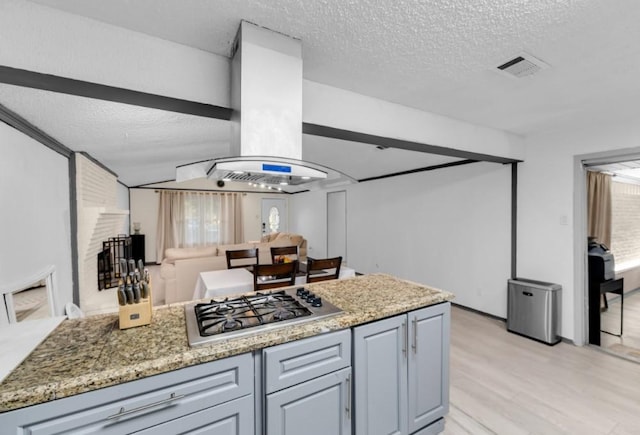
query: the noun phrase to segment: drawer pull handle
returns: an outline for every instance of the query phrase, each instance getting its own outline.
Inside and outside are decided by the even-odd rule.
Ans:
[[[126,411],[124,407],[120,408],[119,412],[108,417],[107,416],[107,420],[111,420],[142,411],[158,406],[169,403],[173,401],[181,399],[185,397],[185,395],[176,395],[175,393],[171,393],[170,397],[166,399],[136,408],[131,409]]]
[[[523,291],[523,295],[531,297],[532,295],[533,297],[533,293],[529,292]]]

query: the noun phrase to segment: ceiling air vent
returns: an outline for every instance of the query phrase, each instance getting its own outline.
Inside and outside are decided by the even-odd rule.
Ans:
[[[520,78],[532,75],[543,69],[549,68],[549,65],[527,53],[522,53],[517,56],[505,62],[496,68],[501,72],[513,77]]]

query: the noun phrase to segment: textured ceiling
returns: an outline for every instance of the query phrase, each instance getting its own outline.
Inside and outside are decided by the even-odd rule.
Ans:
[[[77,151],[87,152],[120,176],[121,181],[130,186],[174,179],[176,165],[229,155],[229,124],[224,121],[74,96],[1,84],[0,89],[0,101],[8,108],[24,117],[31,123],[52,136],[61,143]]]
[[[640,1],[573,0],[430,0],[363,0],[355,1],[333,0],[311,1],[289,0],[234,1],[188,0],[109,0],[36,0],[36,2],[226,56],[241,18],[303,40],[304,78],[478,124],[524,134],[557,128],[572,122],[578,124],[602,117],[611,118],[634,107],[640,91],[634,82],[640,64]],[[513,82],[491,70],[523,49],[549,64],[553,67],[534,77]]]
[[[639,116],[640,89],[637,85],[640,57],[640,2],[632,0],[473,0],[351,0],[296,1],[292,0],[135,0],[33,0],[36,3],[228,57],[241,18],[303,40],[304,78],[480,125],[526,135],[557,129],[580,128],[587,124]],[[43,91],[19,90],[1,86],[0,101],[74,149],[87,151],[121,174],[125,183],[131,185],[173,178],[168,168],[178,163],[226,155],[227,124],[146,109],[116,107],[113,103],[89,101],[77,97],[47,96]],[[415,156],[398,151],[375,153],[375,148],[310,137],[304,137],[305,158],[334,167],[360,179],[439,163],[444,159],[436,156]],[[495,72],[495,67],[525,50],[551,66],[531,77],[516,80]],[[136,157],[145,154],[145,170],[130,174]],[[50,105],[44,111],[40,98]],[[74,128],[67,130],[67,117]],[[181,143],[177,154],[174,144]]]

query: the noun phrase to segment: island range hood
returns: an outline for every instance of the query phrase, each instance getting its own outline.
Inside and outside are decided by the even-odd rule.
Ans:
[[[309,188],[356,182],[346,175],[327,167],[302,160],[302,98],[303,74],[301,41],[248,22],[242,21],[232,49],[231,74],[231,102],[232,106],[230,156],[178,167],[176,181],[182,181],[193,178],[206,177],[218,180],[244,182],[274,186],[284,190],[283,186],[293,186],[308,185]]]

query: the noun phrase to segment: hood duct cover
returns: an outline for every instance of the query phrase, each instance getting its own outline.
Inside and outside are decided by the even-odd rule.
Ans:
[[[309,184],[309,188],[326,187],[337,182],[341,184],[356,182],[352,178],[325,166],[302,161],[302,44],[298,40],[242,20],[232,50],[231,73],[231,103],[233,110],[231,121],[231,157],[202,162],[178,167],[176,181],[205,176],[213,179],[283,186]]]
[[[241,157],[270,155],[297,160],[302,159],[302,60],[301,41],[243,21],[240,26],[234,45],[231,66],[231,103],[233,109],[231,139],[232,153]]]

